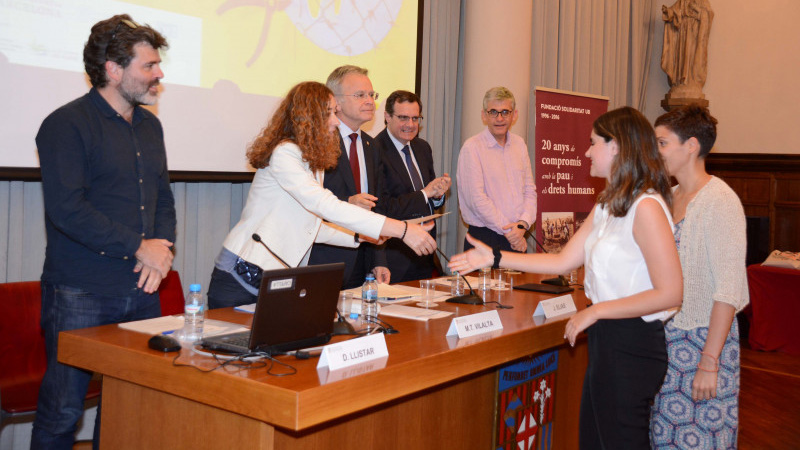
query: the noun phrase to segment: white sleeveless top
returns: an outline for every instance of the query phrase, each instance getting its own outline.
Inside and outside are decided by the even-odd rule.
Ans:
[[[585,242],[585,274],[584,287],[587,297],[596,303],[624,298],[653,288],[643,255],[633,236],[633,226],[636,210],[642,199],[653,198],[659,202],[672,229],[674,228],[669,210],[661,196],[650,190],[636,198],[625,217],[615,217],[610,214],[607,207],[595,206],[592,231]],[[671,310],[641,316],[644,321],[666,320],[675,312]]]

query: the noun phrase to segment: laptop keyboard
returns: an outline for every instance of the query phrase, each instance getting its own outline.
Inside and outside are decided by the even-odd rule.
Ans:
[[[236,346],[243,347],[247,348],[249,344],[249,333],[248,335],[238,336],[225,341],[227,342],[226,343],[232,346]]]
[[[236,333],[228,335],[218,336],[213,336],[202,340],[201,344],[204,348],[234,353],[248,353],[250,341],[250,331],[245,331],[247,332]]]

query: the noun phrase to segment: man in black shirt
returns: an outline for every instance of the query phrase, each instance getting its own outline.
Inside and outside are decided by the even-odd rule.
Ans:
[[[93,87],[89,93],[57,109],[44,120],[36,137],[42,177],[47,245],[42,278],[42,325],[46,339],[47,368],[40,391],[31,444],[32,449],[71,449],[91,373],[57,363],[58,332],[66,330],[154,317],[161,314],[157,288],[169,271],[173,258],[171,247],[175,238],[176,216],[169,181],[162,127],[155,115],[139,106],[156,104],[161,73],[159,49],[168,47],[165,38],[148,26],[135,23],[128,15],[118,15],[94,25],[84,49],[84,64]],[[99,444],[99,411],[95,427],[95,449]]]

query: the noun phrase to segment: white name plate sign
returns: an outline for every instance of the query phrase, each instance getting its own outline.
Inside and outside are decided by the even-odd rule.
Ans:
[[[453,319],[446,335],[451,336],[457,334],[460,339],[481,334],[504,329],[499,316],[497,309],[485,312],[459,317]]]
[[[563,315],[577,311],[571,294],[561,296],[541,301],[540,301],[533,315],[534,317],[543,315],[547,318]]]
[[[331,371],[340,369],[384,357],[388,357],[388,351],[383,333],[377,333],[371,335],[325,346],[320,356],[317,368],[326,367]]]

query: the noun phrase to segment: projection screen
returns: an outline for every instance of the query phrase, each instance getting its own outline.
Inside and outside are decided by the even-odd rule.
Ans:
[[[135,21],[152,26],[166,36],[170,48],[162,54],[164,76],[159,103],[150,109],[157,114],[164,126],[169,168],[174,171],[241,172],[252,171],[245,159],[246,146],[262,128],[279,101],[294,84],[308,79],[324,82],[332,69],[345,63],[367,67],[374,89],[380,93],[375,119],[363,128],[373,136],[383,128],[383,100],[393,89],[415,90],[419,0],[135,0],[130,2],[107,0],[9,0],[0,2],[0,91],[6,100],[0,124],[0,167],[33,168],[39,167],[34,138],[42,120],[56,108],[86,93],[91,88],[83,67],[82,50],[93,24],[116,14],[129,13]]]

